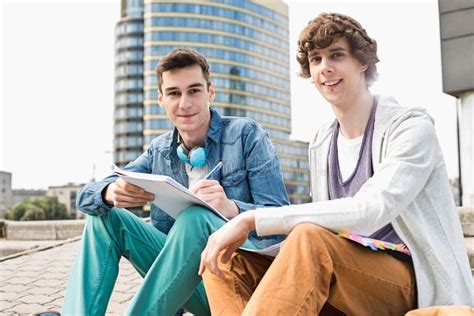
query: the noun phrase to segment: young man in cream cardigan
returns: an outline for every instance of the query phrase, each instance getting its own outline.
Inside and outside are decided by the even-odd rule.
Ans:
[[[201,256],[200,273],[203,277],[213,315],[286,315],[343,314],[350,315],[402,315],[411,309],[436,305],[473,305],[472,280],[460,223],[450,189],[446,168],[431,117],[421,108],[400,107],[393,98],[372,95],[368,88],[376,78],[377,45],[357,21],[341,14],[325,13],[311,21],[301,33],[297,58],[301,67],[301,77],[312,79],[316,88],[331,105],[337,120],[320,128],[310,145],[309,152],[311,176],[312,203],[268,209],[258,209],[238,215],[211,236]],[[236,250],[254,228],[258,235],[289,234],[277,256],[273,258]]]

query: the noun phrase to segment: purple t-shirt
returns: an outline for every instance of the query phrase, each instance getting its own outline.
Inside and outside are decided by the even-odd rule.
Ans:
[[[346,181],[343,181],[339,167],[337,141],[339,133],[339,124],[337,120],[334,123],[334,130],[331,141],[328,159],[328,173],[329,199],[336,199],[348,197],[353,197],[359,190],[362,186],[373,174],[372,156],[371,152],[376,108],[376,103],[374,98],[374,103],[365,129],[363,138],[359,153],[358,161],[355,169]],[[372,234],[367,237],[392,243],[399,244],[403,242],[394,230],[391,224],[389,223]]]

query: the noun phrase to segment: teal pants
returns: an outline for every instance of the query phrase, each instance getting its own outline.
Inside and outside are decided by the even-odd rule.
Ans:
[[[224,224],[224,220],[205,208],[194,206],[180,213],[168,235],[161,232],[150,224],[143,221],[125,209],[114,208],[104,216],[88,216],[80,248],[75,259],[66,292],[62,311],[62,315],[104,315],[118,274],[120,256],[127,258],[144,279],[136,294],[129,304],[125,315],[173,315],[183,306],[194,315],[211,315],[201,277],[197,274],[200,260],[200,254],[205,247],[209,236]],[[243,246],[251,248],[256,248],[248,239]]]

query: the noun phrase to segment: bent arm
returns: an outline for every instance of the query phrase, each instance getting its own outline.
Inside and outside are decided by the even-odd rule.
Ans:
[[[250,191],[253,201],[252,203],[247,203],[242,201],[234,200],[238,207],[240,213],[253,209],[274,206],[288,205],[289,201],[281,172],[279,160],[275,149],[271,142],[267,132],[258,125],[255,125],[244,140],[244,149],[246,162],[247,175]]]
[[[105,192],[110,184],[117,180],[118,176],[112,174],[100,181],[88,183],[82,188],[77,197],[76,202],[77,209],[89,215],[105,215],[113,206],[106,203],[105,198]],[[153,146],[151,144],[147,151],[146,151],[134,161],[130,163],[122,169],[129,171],[147,173],[151,173],[152,155]]]
[[[442,163],[442,157],[434,128],[428,117],[414,117],[402,122],[389,136],[386,154],[378,169],[370,179],[365,183],[354,197],[283,207],[276,209],[258,209],[256,213],[256,226],[258,235],[267,235],[279,233],[287,234],[299,223],[308,222],[317,224],[332,230],[348,230],[357,232],[364,235],[369,235],[390,222],[402,212],[413,202],[418,194],[422,191],[436,164]]]

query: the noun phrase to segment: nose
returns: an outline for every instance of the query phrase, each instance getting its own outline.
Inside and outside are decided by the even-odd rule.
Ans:
[[[325,74],[332,73],[333,71],[333,67],[331,61],[327,58],[322,58],[320,66],[321,66],[320,68],[321,74]]]
[[[192,103],[191,104],[191,99],[185,94],[183,94],[180,99],[179,106],[182,109],[187,109],[191,107]]]

